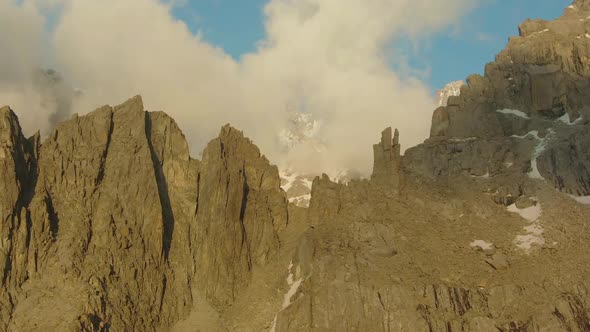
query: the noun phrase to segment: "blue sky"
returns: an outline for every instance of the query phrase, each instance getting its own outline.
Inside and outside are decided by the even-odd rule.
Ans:
[[[418,45],[402,40],[396,41],[392,46],[392,54],[404,54],[408,60],[410,71],[425,82],[434,90],[450,81],[463,79],[472,73],[482,73],[485,64],[493,60],[495,55],[503,48],[509,36],[518,34],[517,25],[527,18],[553,19],[561,15],[565,7],[571,4],[571,0],[483,0],[481,5],[454,26],[421,41]],[[255,51],[257,42],[264,38],[264,19],[263,8],[267,0],[188,0],[185,7],[177,7],[174,11],[174,15],[185,22],[194,33],[199,32],[204,39],[212,44],[222,48],[235,59],[246,53]]]

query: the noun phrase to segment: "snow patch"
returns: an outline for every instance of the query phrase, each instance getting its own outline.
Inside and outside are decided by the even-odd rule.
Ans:
[[[528,37],[530,37],[536,34],[544,33],[550,31],[549,29],[545,29],[543,30],[531,33]]]
[[[535,198],[531,198],[537,202],[537,204],[531,207],[523,209],[518,209],[515,204],[510,205],[507,209],[509,212],[518,213],[523,218],[532,223],[524,227],[523,226],[524,235],[517,235],[513,241],[516,247],[524,251],[528,254],[530,251],[533,245],[541,245],[545,244],[545,240],[543,236],[544,230],[539,220],[542,213],[541,205]]]
[[[438,106],[447,106],[447,102],[450,96],[459,96],[461,87],[466,84],[462,81],[454,81],[456,82],[451,82],[446,85],[443,89],[437,91],[436,93]]]
[[[538,170],[537,159],[544,151],[546,148],[547,142],[547,138],[543,139],[542,138],[535,148],[534,150],[533,157],[531,160],[531,170],[528,174],[530,178],[543,180],[544,179]]]
[[[474,175],[470,175],[471,177],[476,178],[486,178],[484,179],[490,178],[490,174],[488,170],[484,175],[478,176]]]
[[[329,172],[329,176],[332,182],[339,183],[346,185],[348,185],[351,179],[352,179],[351,175],[347,169],[339,169],[341,170],[336,170],[333,172]]]
[[[306,187],[310,190],[311,190],[313,181],[310,180],[306,178],[302,178],[304,179],[301,179],[301,181],[305,187]]]
[[[518,248],[523,250],[528,253],[534,244],[535,245],[541,245],[545,244],[545,239],[542,237],[537,236],[533,234],[528,234],[526,235],[518,235],[514,241],[514,242]]]
[[[301,279],[297,279],[299,280],[293,281],[291,280],[290,286],[291,286],[287,293],[285,295],[284,300],[282,306],[282,310],[286,309],[292,302],[291,301],[292,296],[295,295],[301,284],[303,280]]]
[[[475,240],[470,243],[470,246],[475,248],[478,247],[482,249],[483,250],[490,250],[494,248],[494,245],[491,243],[487,242],[483,240]]]
[[[590,196],[581,196],[567,195],[569,196],[577,202],[584,205],[590,205]]]
[[[517,213],[524,219],[531,222],[538,220],[542,213],[541,205],[537,201],[537,204],[528,208],[520,209],[515,205],[517,204],[513,204],[507,207],[507,211],[514,213]]]
[[[309,207],[309,205],[311,198],[311,194],[306,194],[300,196],[292,197],[288,199],[290,203],[294,203],[296,205],[300,207]]]
[[[528,226],[525,226],[524,229],[527,233],[537,236],[541,236],[544,232],[544,228],[539,224],[537,223],[535,223]]]
[[[538,131],[534,130],[529,132],[524,135],[521,136],[517,135],[512,135],[511,137],[523,139],[529,136],[530,135],[534,137],[534,138],[538,140],[542,139],[538,136]]]
[[[296,173],[294,173],[287,171],[283,171],[283,170],[279,172],[279,177],[287,182],[280,187],[286,192],[293,186],[298,176]]]
[[[296,294],[303,280],[302,278],[298,279],[299,280],[294,280],[293,268],[294,266],[292,260],[287,268],[289,273],[286,279],[287,283],[290,287],[286,294],[285,294],[281,309],[280,308],[279,313],[291,305],[291,300],[292,296]],[[276,332],[276,326],[278,314],[274,318],[270,332]]]
[[[544,138],[539,137],[538,131],[531,131],[524,135],[520,136],[516,135],[512,135],[512,137],[523,139],[530,135],[534,137],[535,139],[539,141],[535,147],[531,159],[531,170],[528,174],[529,178],[544,180],[538,169],[537,159],[545,150],[547,146],[548,141],[555,132],[550,127],[547,134]]]
[[[566,113],[561,117],[556,120],[564,123],[568,125],[574,125],[582,121],[583,120],[582,116],[579,116],[576,120],[572,122],[568,113]],[[588,38],[590,38],[589,36]]]
[[[530,117],[525,113],[521,111],[517,110],[505,109],[501,109],[503,110],[497,110],[496,112],[504,114],[508,114],[512,115],[526,119],[530,119]]]
[[[465,138],[453,138],[449,139],[449,142],[465,142],[470,141],[477,140],[477,137],[469,137]]]

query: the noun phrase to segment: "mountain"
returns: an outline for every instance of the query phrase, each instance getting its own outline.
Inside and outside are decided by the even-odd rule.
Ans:
[[[293,111],[289,111],[288,118],[287,127],[279,133],[279,140],[283,148],[288,151],[300,145],[304,145],[308,148],[316,152],[323,152],[327,148],[318,136],[318,133],[321,127],[321,121],[315,119],[311,113],[305,113]],[[299,171],[287,162],[280,166],[281,187],[286,192],[288,201],[300,207],[309,207],[311,196],[311,189],[312,181],[319,174]],[[332,170],[330,174],[334,182],[347,182],[359,176],[348,170],[343,168],[336,170]]]
[[[315,151],[321,151],[326,148],[321,141],[316,137],[321,125],[320,121],[314,119],[312,113],[305,113],[289,110],[288,117],[287,127],[279,133],[279,140],[284,149],[289,150],[301,144],[305,144]],[[282,189],[286,192],[289,202],[293,203],[297,206],[302,207],[308,207],[311,195],[311,185],[314,175],[304,173],[294,170],[288,165],[283,165],[280,170],[281,184]]]
[[[461,87],[466,84],[462,81],[453,81],[444,86],[441,90],[437,90],[435,94],[438,107],[439,106],[447,106],[447,102],[450,96],[459,96]]]
[[[381,331],[590,332],[590,204],[590,56],[590,0],[577,0],[556,21],[529,20],[520,25],[520,31],[485,69],[485,74],[469,76],[459,94],[434,111],[430,139],[400,155],[399,131],[387,127],[373,147],[373,172],[371,178],[335,183],[325,174],[312,180],[308,209],[289,203],[279,171],[243,133],[227,124],[207,146],[200,161],[190,157],[188,143],[173,119],[161,112],[147,112],[139,95],[116,107],[104,106],[84,116],[75,115],[58,125],[42,143],[39,135],[24,137],[15,113],[8,106],[0,109],[0,186],[0,331]]]

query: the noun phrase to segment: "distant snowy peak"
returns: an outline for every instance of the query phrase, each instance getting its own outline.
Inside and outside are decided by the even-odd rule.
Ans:
[[[312,141],[315,139],[320,128],[320,123],[318,120],[314,119],[312,113],[290,112],[289,115],[287,125],[279,134],[279,139],[282,144],[283,145],[289,148],[302,143]]]
[[[309,207],[312,185],[314,179],[318,174],[307,174],[299,173],[290,169],[287,167],[280,170],[279,175],[281,179],[281,188],[286,192],[288,201],[300,207]],[[348,184],[350,180],[360,178],[360,174],[343,169],[334,172],[329,176],[332,182]]]
[[[311,197],[311,189],[314,176],[312,175],[305,175],[299,174],[288,169],[280,170],[281,186],[286,193],[289,201],[300,207],[308,207]]]
[[[443,89],[437,91],[436,94],[437,104],[439,107],[442,106],[446,106],[447,104],[448,98],[451,96],[459,96],[461,87],[466,84],[462,81],[456,81],[448,83]]]

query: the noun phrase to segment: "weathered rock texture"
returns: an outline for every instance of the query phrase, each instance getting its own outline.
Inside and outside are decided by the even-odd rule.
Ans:
[[[430,139],[424,144],[408,151],[407,167],[419,167],[421,172],[436,175],[453,176],[463,173],[478,175],[485,173],[499,174],[504,167],[504,173],[528,173],[551,182],[561,191],[581,196],[590,195],[587,158],[588,134],[588,120],[590,116],[590,24],[590,9],[587,1],[575,1],[573,5],[567,8],[562,16],[554,21],[527,20],[519,26],[520,35],[509,39],[508,46],[496,56],[496,60],[486,66],[484,76],[474,75],[467,78],[467,85],[462,86],[460,95],[449,97],[447,106],[438,108],[433,115]],[[529,162],[529,167],[521,166]]]
[[[527,21],[520,26],[520,32],[486,69],[484,76],[473,75],[467,79],[467,85],[434,112],[430,140],[406,151],[404,157],[390,157],[391,131],[385,130],[381,144],[375,145],[375,170],[370,181],[352,181],[347,185],[331,182],[326,175],[314,181],[307,219],[313,226],[302,236],[289,270],[296,289],[288,294],[288,305],[277,313],[276,331],[590,331],[590,301],[586,266],[590,258],[584,253],[588,210],[558,191],[577,196],[588,196],[590,164],[588,126],[590,99],[589,79],[590,1],[576,1],[557,21]],[[394,198],[377,188],[391,181],[389,168],[392,160],[400,161],[399,173],[406,183]],[[531,216],[524,211],[539,211],[539,215]]]
[[[15,114],[8,108],[0,109],[0,321],[0,331],[293,331],[590,332],[590,235],[588,229],[590,193],[589,76],[589,1],[577,1],[556,22],[527,21],[482,76],[470,76],[460,94],[448,98],[447,105],[434,111],[431,138],[401,156],[398,132],[387,128],[374,148],[374,170],[371,178],[335,183],[325,175],[313,179],[309,209],[288,204],[278,171],[242,133],[228,125],[206,146],[201,160],[191,159],[186,139],[174,121],[162,112],[145,112],[140,96],[115,107],[106,106],[59,124],[41,144],[39,134],[25,139]]]
[[[247,287],[250,281],[250,272],[254,264],[264,265],[276,255],[279,249],[277,231],[285,227],[287,222],[287,204],[285,194],[280,188],[280,181],[277,167],[269,165],[268,160],[262,156],[257,148],[239,132],[229,126],[224,126],[219,137],[212,141],[204,150],[199,177],[199,204],[197,208],[196,251],[197,276],[199,277],[198,287],[202,289],[207,298],[215,303],[228,304],[232,303],[239,292]]]
[[[392,130],[390,126],[382,132],[381,143],[373,145],[374,159],[374,163],[373,172],[371,178],[373,182],[378,183],[391,190],[399,192],[402,183],[401,176],[401,157],[400,155],[401,147],[399,143],[399,131],[396,129],[392,140]]]
[[[105,106],[83,117],[74,116],[71,120],[61,123],[41,146],[37,135],[29,140],[23,137],[15,115],[6,107],[1,111],[2,174],[2,252],[0,265],[3,273],[0,317],[3,330],[27,331],[34,330],[108,330],[115,331],[136,330],[147,331],[168,326],[189,312],[192,302],[191,288],[199,288],[210,300],[231,303],[240,286],[247,285],[252,264],[264,265],[280,247],[275,231],[287,224],[287,205],[277,171],[242,134],[227,125],[206,150],[202,163],[190,158],[186,141],[174,121],[163,113],[145,113],[140,96],[114,108]]]

